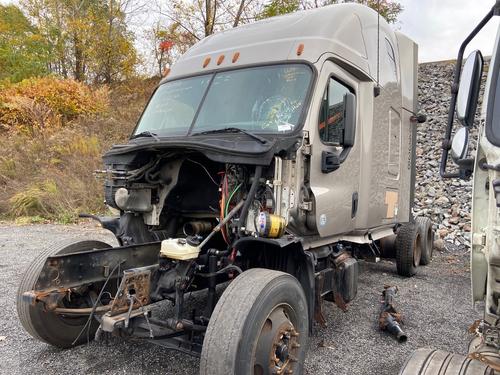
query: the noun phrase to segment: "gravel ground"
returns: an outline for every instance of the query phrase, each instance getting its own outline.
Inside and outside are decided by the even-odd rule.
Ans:
[[[416,171],[417,177],[417,183],[415,187],[415,203],[414,212],[416,216],[427,216],[433,221],[438,240],[442,245],[445,241],[459,245],[470,246],[472,187],[472,180],[467,181],[456,179],[442,179],[439,173],[442,148],[442,140],[446,129],[451,92],[450,87],[453,78],[454,62],[440,62],[424,63],[419,65],[419,84],[418,82],[420,112],[427,114],[427,121],[417,127]],[[474,155],[473,151],[477,146],[478,124],[478,119],[471,129],[470,138],[470,155]],[[486,58],[476,119],[481,118],[479,114],[489,63]],[[456,167],[449,157],[448,171],[456,170]],[[455,125],[455,131],[461,126]]]
[[[446,350],[464,353],[469,339],[466,329],[480,314],[472,309],[470,302],[470,285],[466,251],[462,248],[447,246],[444,252],[438,253],[431,265],[420,268],[417,276],[407,280],[396,275],[394,263],[383,261],[377,264],[362,263],[362,273],[360,277],[358,296],[350,305],[349,310],[346,314],[326,301],[324,308],[328,327],[323,329],[316,327],[314,335],[311,339],[305,368],[307,374],[378,374],[397,374],[407,355],[418,347],[433,346]],[[150,344],[112,340],[107,346],[103,343],[94,343],[63,351],[55,349],[32,338],[25,332],[18,321],[15,305],[15,294],[22,273],[43,247],[57,240],[71,238],[95,238],[113,243],[113,237],[103,230],[92,227],[45,225],[20,226],[0,225],[0,303],[2,316],[0,326],[0,352],[0,374],[177,374],[197,374],[198,360]],[[379,332],[377,324],[380,292],[385,284],[396,285],[401,289],[397,303],[405,317],[404,329],[410,338],[406,344],[400,344],[384,333]]]

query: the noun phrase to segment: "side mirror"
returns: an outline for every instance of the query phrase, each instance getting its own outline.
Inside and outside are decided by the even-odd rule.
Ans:
[[[345,148],[354,146],[355,135],[356,123],[356,99],[355,95],[349,92],[345,94],[343,99],[344,103],[344,131],[343,142],[342,144]]]
[[[457,98],[457,104],[456,108],[457,118],[463,126],[468,127],[473,125],[477,105],[481,79],[484,63],[481,51],[475,50],[467,58],[462,71],[460,81]]]
[[[474,158],[466,158],[468,152],[469,134],[469,129],[465,127],[461,127],[455,134],[452,141],[451,148],[451,153],[453,161],[458,165],[459,169],[459,177],[462,179],[467,179],[471,177],[473,171],[474,165]]]
[[[463,159],[467,155],[468,147],[468,129],[462,126],[455,134],[452,141],[451,150],[451,154],[454,161],[457,162]]]

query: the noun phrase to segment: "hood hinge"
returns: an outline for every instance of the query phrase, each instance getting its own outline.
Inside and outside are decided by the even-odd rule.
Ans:
[[[311,146],[309,142],[309,132],[307,131],[303,131],[302,151],[302,154],[305,155],[311,155]]]

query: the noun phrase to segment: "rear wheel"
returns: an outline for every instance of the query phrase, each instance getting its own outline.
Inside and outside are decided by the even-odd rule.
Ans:
[[[264,269],[252,269],[239,275],[228,287],[215,307],[206,332],[200,362],[200,375],[251,374],[258,375],[275,374],[301,374],[305,357],[309,326],[307,303],[303,289],[295,277],[286,273]]]
[[[432,259],[433,253],[434,233],[432,227],[432,223],[430,219],[426,217],[416,217],[416,223],[421,239],[422,248],[422,252],[420,262],[421,265],[426,265],[430,263]]]
[[[493,375],[494,373],[492,369],[479,361],[470,359],[462,355],[445,352],[440,350],[426,349],[418,349],[410,356],[398,375]]]
[[[53,313],[54,312],[45,311],[43,303],[39,302],[33,305],[26,301],[22,297],[23,293],[34,290],[39,277],[47,258],[51,256],[112,247],[108,244],[103,242],[86,240],[77,242],[71,241],[63,242],[47,249],[37,256],[25,272],[21,279],[16,298],[18,316],[21,323],[24,328],[30,335],[39,340],[60,348],[66,348],[71,347],[73,342],[77,337],[87,322],[88,316],[78,317],[67,317]],[[97,327],[93,321],[90,325],[90,337],[94,337],[93,336]],[[85,333],[75,342],[75,346],[82,343],[87,339]],[[81,305],[77,307],[90,307],[91,303],[89,299],[85,306]]]
[[[381,238],[380,241],[380,246],[381,256],[384,258],[395,258],[396,254],[396,234],[395,236],[394,234],[389,236]]]
[[[396,259],[397,271],[399,275],[405,276],[409,277],[415,275],[417,268],[420,263],[422,251],[422,247],[420,234],[415,223],[406,223],[401,226],[397,234],[396,241]]]

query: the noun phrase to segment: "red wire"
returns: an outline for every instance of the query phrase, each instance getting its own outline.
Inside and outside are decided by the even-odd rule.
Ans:
[[[224,214],[225,202],[227,194],[227,177],[228,176],[223,173],[223,175],[221,183],[221,196],[220,205],[221,203],[220,212],[220,220],[222,221],[224,218]],[[227,232],[225,227],[224,225],[221,229],[221,233],[225,242],[229,245],[229,242]]]

